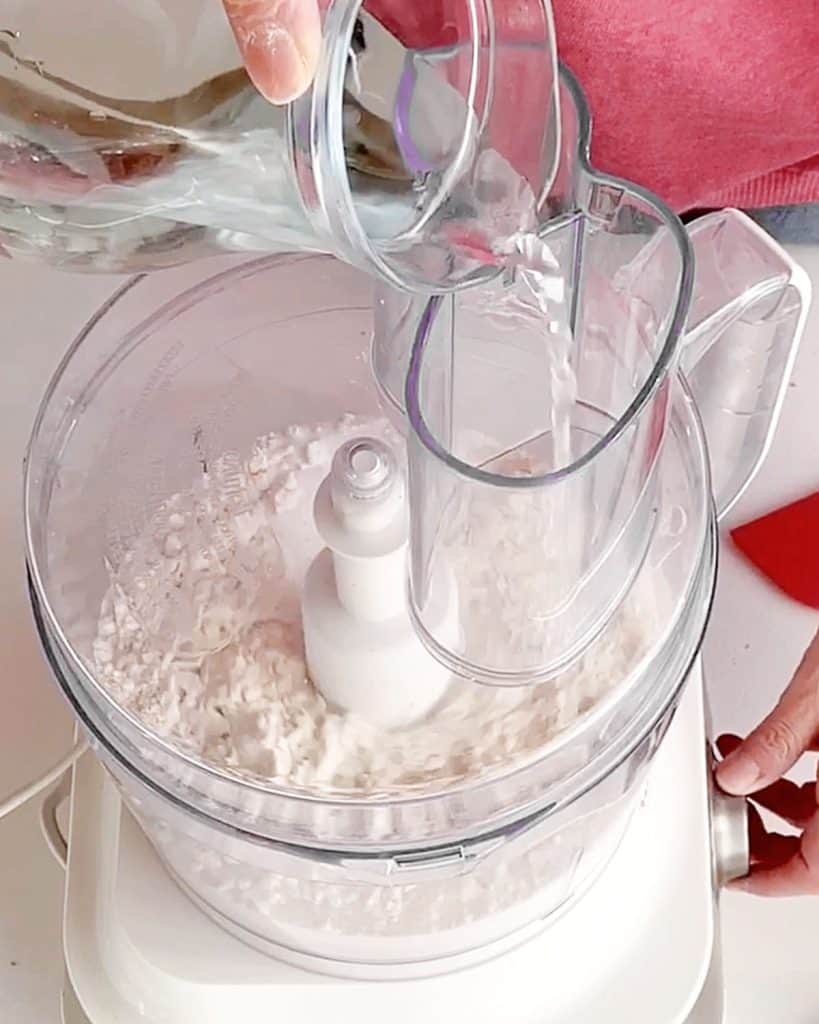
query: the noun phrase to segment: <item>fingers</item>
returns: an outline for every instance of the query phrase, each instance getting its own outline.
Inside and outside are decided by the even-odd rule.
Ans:
[[[801,836],[787,836],[768,831],[755,807],[749,807],[749,825],[751,846],[751,871],[748,877],[731,883],[731,887],[762,896],[792,896],[819,893],[819,815],[816,783],[798,786],[782,777],[806,750],[814,748],[819,728],[819,637],[817,633],[787,689],[774,710],[744,741],[730,734],[719,738],[718,746],[725,759],[716,768],[717,782],[727,792],[742,796],[752,794],[754,802],[803,830]]]
[[[804,827],[817,811],[817,785],[813,782],[798,785],[786,779],[781,779],[753,794],[753,800],[755,804],[772,812],[790,824],[800,828]],[[725,734],[717,739],[716,743],[721,754],[726,757],[741,745],[742,741],[739,737],[729,734]]]
[[[817,786],[814,782],[798,785],[783,778],[753,794],[754,802],[804,831],[801,836],[780,834],[766,829],[759,812],[754,805],[749,805],[749,833],[751,857],[751,871],[747,877],[730,883],[729,887],[760,896],[779,897],[812,894],[819,894],[819,814],[817,810]],[[729,752],[737,747],[740,742],[737,737],[728,736],[718,739],[719,750]]]
[[[224,6],[249,75],[260,92],[273,103],[284,104],[298,97],[309,87],[316,69],[321,43],[321,25],[317,0],[224,0]]]
[[[788,862],[799,850],[799,837],[792,835],[788,836],[767,830],[757,809],[752,806],[748,806],[751,873],[777,868]]]
[[[804,829],[817,811],[816,792],[816,783],[810,783],[799,785],[783,779],[754,794],[753,799],[756,804],[772,812],[793,826]]]
[[[775,781],[792,767],[804,751],[810,748],[819,728],[819,633],[809,647],[794,677],[774,710],[748,737],[744,742],[726,756],[717,768],[717,779],[722,789],[731,794],[746,795],[757,792]]]
[[[752,826],[752,848],[756,845],[758,859],[749,876],[731,883],[730,887],[760,896],[771,897],[782,897],[819,894],[819,815],[815,816],[806,827],[801,838],[781,836],[765,831],[756,812],[757,823]],[[763,835],[757,830],[761,827]]]

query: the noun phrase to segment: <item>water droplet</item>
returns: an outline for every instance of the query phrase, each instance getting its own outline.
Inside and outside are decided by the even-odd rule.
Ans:
[[[99,121],[104,121],[107,119],[107,115],[105,111],[98,109],[93,109],[89,111],[89,116],[92,120]]]

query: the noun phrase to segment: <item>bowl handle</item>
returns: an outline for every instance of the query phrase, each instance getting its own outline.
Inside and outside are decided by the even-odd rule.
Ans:
[[[688,227],[694,253],[695,281],[681,364],[704,424],[709,451],[714,494],[719,517],[725,516],[745,491],[767,453],[779,417],[810,304],[811,287],[809,277],[771,237],[744,214],[730,209],[701,218]]]

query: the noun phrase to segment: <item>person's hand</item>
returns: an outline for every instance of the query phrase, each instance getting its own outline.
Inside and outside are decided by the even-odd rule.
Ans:
[[[316,68],[321,42],[321,28],[318,0],[222,0],[249,75],[260,92],[274,104],[288,103],[306,91],[312,81]]]
[[[717,742],[724,759],[716,769],[718,785],[729,794],[751,796],[754,803],[770,811],[800,830],[801,835],[783,835],[766,829],[756,808],[750,806],[751,872],[747,877],[732,883],[732,887],[763,896],[789,896],[819,893],[819,788],[815,782],[798,785],[782,777],[805,752],[819,749],[819,636],[818,632],[774,711],[743,741],[733,736],[723,736]]]

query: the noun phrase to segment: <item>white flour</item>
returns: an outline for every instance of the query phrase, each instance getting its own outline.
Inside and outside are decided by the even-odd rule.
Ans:
[[[322,545],[312,521],[312,500],[339,444],[365,433],[403,444],[386,422],[347,417],[338,424],[312,424],[260,439],[245,460],[230,452],[215,462],[189,490],[170,499],[118,568],[102,608],[94,651],[97,672],[115,699],[153,730],[213,764],[303,790],[377,795],[421,788],[439,789],[459,780],[510,769],[518,761],[527,760],[632,671],[646,652],[648,632],[628,609],[592,652],[557,680],[537,686],[496,689],[456,680],[443,703],[425,721],[400,732],[381,732],[359,718],[331,710],[306,676],[300,622],[300,589],[305,570]],[[488,636],[504,608],[488,599],[498,583],[493,571],[493,548],[504,549],[504,566],[511,566],[509,544],[518,544],[523,577],[529,539],[516,518],[513,532],[495,502],[477,524],[487,559],[468,558],[470,598],[484,602]],[[537,579],[529,566],[529,587]]]

